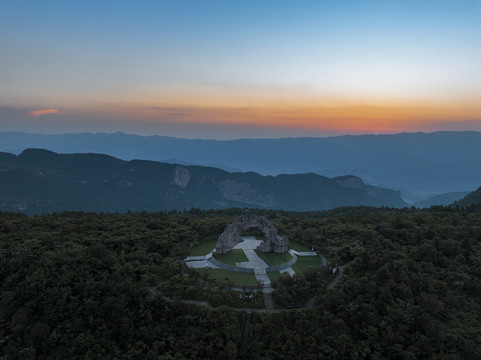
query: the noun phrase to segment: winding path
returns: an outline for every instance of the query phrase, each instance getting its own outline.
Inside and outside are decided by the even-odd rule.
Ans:
[[[249,313],[254,312],[259,312],[278,313],[282,311],[289,311],[300,310],[298,309],[276,309],[272,306],[266,307],[264,309],[260,308],[229,308],[235,311],[244,311]],[[193,304],[206,307],[210,309],[216,309],[213,305],[206,301],[189,299],[179,299],[177,300],[166,296],[162,296],[163,299],[169,302],[174,302],[176,301],[187,304]],[[343,275],[344,270],[344,266],[338,266],[339,270],[337,275],[326,287],[327,290],[335,286],[339,281]],[[302,309],[311,309],[315,301],[315,298],[309,298]],[[272,300],[272,291],[267,291],[274,289],[270,288],[263,290],[264,296],[267,294],[271,295]],[[157,294],[156,287],[150,287],[149,289],[153,296]]]
[[[338,266],[338,271],[336,277],[327,285],[327,289],[329,289],[335,286],[341,278],[343,275],[344,270],[344,266]]]

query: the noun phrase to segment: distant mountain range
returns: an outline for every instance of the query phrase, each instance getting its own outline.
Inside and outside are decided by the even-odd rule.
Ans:
[[[353,176],[330,178],[311,173],[292,175],[263,176],[253,172],[243,173],[231,173],[211,167],[187,166],[140,160],[124,161],[110,156],[98,154],[58,154],[47,150],[27,149],[18,156],[10,153],[0,153],[0,211],[20,211],[32,214],[37,214],[55,211],[74,210],[113,212],[140,211],[154,211],[174,209],[243,207],[294,210],[321,210],[350,205],[362,205],[400,207],[408,205],[401,199],[399,192],[364,184],[360,178]]]
[[[30,147],[43,148],[62,153],[80,153],[91,152],[108,154],[125,160],[142,159],[189,165],[193,164],[218,167],[228,171],[254,171],[264,175],[291,174],[313,172],[324,176],[333,177],[349,174],[361,177],[366,183],[401,190],[404,198],[416,203],[430,195],[452,192],[472,191],[481,184],[481,132],[471,132],[404,133],[391,135],[369,135],[316,138],[250,139],[224,141],[171,138],[173,137],[128,135],[122,133],[108,134],[96,133],[53,135],[43,135],[7,132],[0,134],[0,150],[17,154]]]

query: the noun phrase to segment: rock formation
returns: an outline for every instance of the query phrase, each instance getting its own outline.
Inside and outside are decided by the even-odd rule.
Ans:
[[[181,188],[185,188],[189,182],[191,176],[191,172],[185,167],[180,165],[177,165],[174,170],[173,180],[175,184],[181,187]]]
[[[263,252],[276,252],[281,253],[289,250],[289,241],[287,236],[279,236],[276,228],[264,217],[248,213],[246,213],[238,218],[234,223],[228,225],[224,231],[219,237],[216,247],[216,252],[220,254],[224,254],[231,250],[237,243],[242,242],[242,233],[247,230],[253,228],[257,228],[264,233],[264,241],[256,249]]]

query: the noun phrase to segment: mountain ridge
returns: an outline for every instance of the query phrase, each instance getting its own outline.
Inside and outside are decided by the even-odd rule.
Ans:
[[[450,206],[457,206],[461,208],[464,208],[475,205],[480,205],[481,203],[481,187],[480,187],[475,190],[475,191],[471,192],[461,199],[457,201],[456,201]]]
[[[312,172],[329,177],[351,174],[362,178],[365,183],[394,189],[402,191],[403,197],[415,202],[435,194],[472,190],[477,188],[481,182],[481,133],[472,131],[458,132],[409,133],[374,135],[349,135],[319,138],[314,137],[265,139],[210,140],[177,138],[158,135],[144,136],[120,133],[111,134],[97,133],[46,135],[19,133],[0,133],[0,151],[19,153],[29,147],[45,148],[60,153],[82,153],[91,152],[108,154],[124,160],[145,159],[171,163],[195,164],[205,166],[213,166],[230,171],[253,171],[263,175],[293,174]]]
[[[312,173],[263,176],[254,172],[232,173],[216,168],[162,163],[148,160],[136,160],[126,161],[104,154],[59,154],[45,149],[28,149],[17,155],[0,152],[0,210],[36,213],[69,210],[102,211],[106,212],[147,211],[199,208],[203,209],[237,207],[249,207],[288,210],[324,210],[341,206],[358,205],[401,207],[406,206],[398,192],[364,184],[362,179],[352,176],[331,179]]]
[[[446,206],[451,204],[456,201],[460,200],[470,193],[470,191],[465,191],[461,192],[454,192],[434,195],[427,198],[414,203],[413,206],[420,208],[428,208],[432,206],[439,205]]]

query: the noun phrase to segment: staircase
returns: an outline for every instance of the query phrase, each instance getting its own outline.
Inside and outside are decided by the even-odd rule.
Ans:
[[[266,309],[270,310],[274,309],[274,304],[272,294],[272,292],[264,292],[264,296],[265,306]]]

